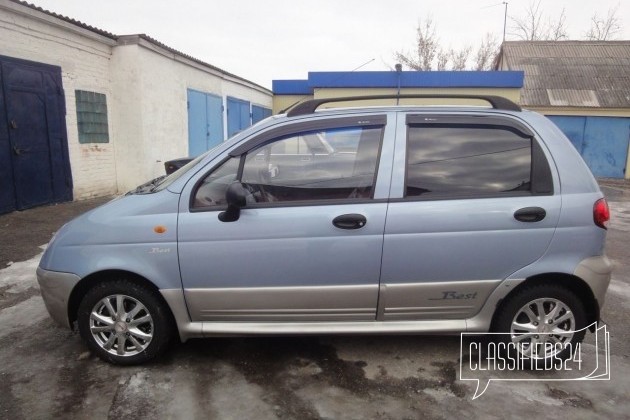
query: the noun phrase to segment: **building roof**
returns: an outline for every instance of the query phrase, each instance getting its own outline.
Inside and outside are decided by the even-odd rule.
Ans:
[[[508,41],[503,44],[495,65],[498,70],[523,70],[525,74],[525,82],[521,94],[521,105],[547,107],[551,106],[572,107],[617,108],[630,108],[630,41]]]
[[[143,40],[170,53],[192,61],[197,64],[224,75],[228,77],[253,86],[267,93],[271,93],[268,89],[262,86],[212,65],[172,48],[145,34],[121,35],[117,35],[95,27],[74,19],[45,9],[25,1],[17,0],[8,0],[14,3],[45,14],[78,27],[89,31],[117,42],[118,45],[127,45],[133,43],[139,43],[140,40]]]
[[[61,20],[72,24],[95,33],[106,37],[115,40],[117,39],[117,35],[111,33],[101,29],[91,26],[80,21],[74,19],[42,8],[33,4],[29,3],[25,1],[17,0],[9,0],[12,2],[29,8],[43,13]]]
[[[136,34],[132,35],[122,35],[118,36],[118,45],[126,45],[134,43],[139,44],[143,40],[172,54],[176,55],[222,74],[232,79],[235,79],[255,87],[267,93],[271,93],[270,90],[258,84],[241,77],[217,67],[170,47],[151,37],[145,34]]]

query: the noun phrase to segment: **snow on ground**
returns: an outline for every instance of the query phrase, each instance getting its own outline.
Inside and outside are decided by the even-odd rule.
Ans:
[[[26,261],[18,262],[13,263],[6,268],[0,270],[0,290],[11,293],[20,293],[32,287],[39,288],[36,278],[36,270],[43,253],[43,252]],[[40,247],[45,250],[45,245]]]

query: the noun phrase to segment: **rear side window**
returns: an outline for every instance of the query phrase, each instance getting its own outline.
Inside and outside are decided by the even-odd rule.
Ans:
[[[476,196],[515,194],[531,192],[532,166],[532,139],[509,127],[480,125],[439,124],[441,125],[410,125],[408,129],[406,190],[405,197]]]

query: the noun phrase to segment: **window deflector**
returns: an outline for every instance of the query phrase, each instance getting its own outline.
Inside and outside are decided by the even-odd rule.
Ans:
[[[284,137],[302,132],[315,131],[323,131],[327,129],[350,127],[374,127],[385,126],[387,122],[387,115],[364,115],[362,116],[343,117],[331,118],[322,118],[290,124],[286,124],[280,127],[271,129],[263,133],[233,149],[229,154],[232,157],[239,156],[251,150],[261,146],[280,137]]]
[[[507,129],[521,137],[530,139],[532,148],[531,165],[531,193],[535,195],[553,195],[554,191],[552,174],[549,163],[535,134],[527,126],[516,119],[490,115],[469,115],[435,114],[408,114],[406,117],[406,126],[431,125],[438,125],[443,124],[451,126],[458,126],[470,124],[476,126],[486,126]]]

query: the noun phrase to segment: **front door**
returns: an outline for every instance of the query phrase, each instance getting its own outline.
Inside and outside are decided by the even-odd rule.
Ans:
[[[383,153],[377,180],[377,163],[385,126],[384,116],[370,126],[370,118],[362,116],[333,129],[310,126],[308,131],[284,132],[276,139],[264,132],[268,140],[257,146],[257,139],[252,140],[252,148],[236,156],[228,157],[198,178],[190,181],[183,194],[179,220],[178,246],[182,279],[188,307],[193,321],[317,321],[340,320],[354,321],[375,319],[391,164],[391,153]],[[249,191],[248,202],[235,222],[221,222],[217,216],[225,209],[225,192],[228,184],[240,181]]]

